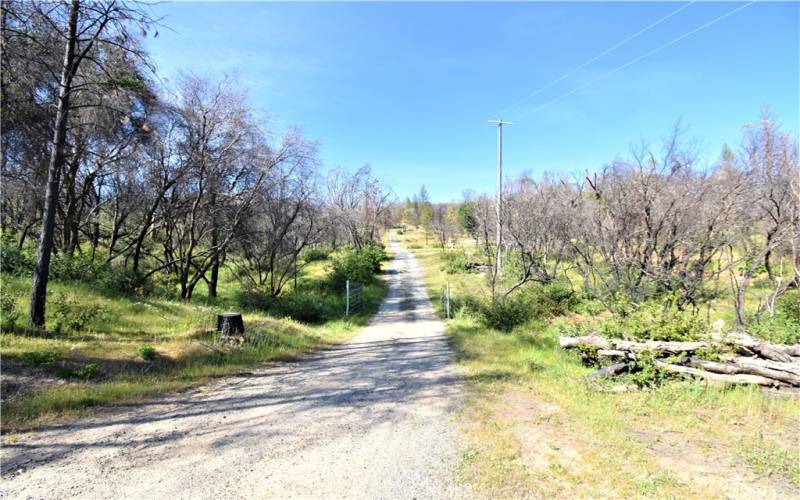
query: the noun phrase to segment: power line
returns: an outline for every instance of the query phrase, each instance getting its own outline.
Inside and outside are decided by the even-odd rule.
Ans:
[[[568,92],[560,95],[520,115],[517,121],[529,116],[539,110],[588,87],[599,81],[604,79],[668,47],[721,21],[759,1],[760,0],[752,0],[746,4],[730,11],[684,34],[613,69]]]
[[[568,77],[572,75],[632,40],[672,17],[698,1],[692,0],[691,1],[674,10],[633,34],[598,54],[592,58],[567,72],[529,94],[522,99],[496,113],[495,116],[500,116],[510,110],[524,103]]]

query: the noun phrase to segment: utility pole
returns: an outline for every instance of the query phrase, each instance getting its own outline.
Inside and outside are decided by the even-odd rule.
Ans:
[[[511,125],[513,123],[500,120],[489,120],[489,123],[496,123],[498,128],[497,164],[497,181],[496,204],[496,268],[495,275],[499,276],[501,268],[502,223],[501,216],[502,190],[502,170],[503,156],[502,149],[503,125]]]

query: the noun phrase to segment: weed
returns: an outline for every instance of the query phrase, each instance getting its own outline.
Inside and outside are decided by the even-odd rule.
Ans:
[[[98,374],[100,370],[100,366],[96,363],[88,363],[78,370],[74,371],[74,376],[83,380],[89,380],[94,378]]]
[[[157,352],[155,348],[150,345],[146,344],[138,345],[137,352],[141,359],[148,361],[155,359]]]
[[[52,366],[59,357],[57,353],[52,351],[33,351],[29,352],[26,352],[21,355],[22,360],[25,364],[39,368]]]

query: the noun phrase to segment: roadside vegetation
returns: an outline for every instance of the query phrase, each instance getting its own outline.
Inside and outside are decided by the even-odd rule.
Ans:
[[[794,431],[800,423],[800,403],[797,399],[776,397],[756,387],[721,388],[657,374],[631,374],[627,385],[643,384],[641,388],[614,393],[614,383],[586,379],[596,368],[584,365],[581,354],[560,349],[558,335],[601,321],[614,321],[590,299],[570,297],[565,302],[563,285],[533,286],[531,294],[553,305],[525,312],[526,319],[509,331],[490,326],[481,310],[481,299],[487,292],[486,276],[473,272],[449,273],[447,255],[438,248],[425,247],[423,231],[406,228],[397,239],[412,250],[425,269],[428,291],[436,305],[446,282],[451,284],[454,318],[446,322],[448,333],[453,337],[458,363],[469,381],[468,403],[459,419],[467,443],[460,456],[459,476],[486,495],[517,497],[524,494],[565,497],[580,496],[708,496],[742,495],[741,477],[746,477],[754,494],[770,491],[790,497],[800,485],[800,469],[795,456],[800,443]],[[461,249],[478,261],[473,241],[463,240]]]
[[[24,430],[52,420],[80,414],[90,407],[132,403],[160,393],[192,387],[219,376],[247,372],[262,362],[291,360],[307,352],[349,339],[375,311],[386,289],[379,275],[382,248],[374,244],[368,251],[374,259],[364,257],[362,252],[348,247],[332,252],[316,248],[302,255],[310,261],[302,261],[295,289],[293,282],[277,299],[244,287],[224,267],[217,299],[209,299],[202,289],[190,304],[179,299],[177,290],[146,294],[115,292],[76,280],[59,280],[52,283],[48,321],[44,330],[26,327],[22,317],[30,284],[27,276],[3,276],[3,332],[0,336],[0,355],[3,361],[3,431]],[[243,311],[246,334],[241,339],[225,340],[215,331],[217,313],[229,310]],[[362,311],[345,319],[344,298],[340,281],[351,276],[364,282]],[[368,271],[340,267],[338,261],[352,259],[354,254],[370,265]]]
[[[414,253],[426,271],[427,288],[435,305],[450,284],[452,318],[447,321],[459,364],[469,382],[468,403],[458,419],[466,439],[457,473],[484,495],[496,497],[542,496],[749,497],[795,497],[800,490],[800,468],[798,464],[800,404],[795,386],[770,380],[769,388],[729,381],[714,384],[703,377],[666,371],[659,362],[687,368],[697,358],[725,365],[736,353],[711,339],[741,336],[795,353],[800,335],[800,306],[798,302],[798,174],[797,145],[766,116],[758,131],[747,131],[741,156],[727,150],[713,172],[695,172],[676,138],[666,146],[668,161],[646,151],[634,156],[647,161],[617,162],[575,184],[557,179],[519,179],[505,192],[503,272],[495,270],[493,199],[469,194],[459,203],[433,204],[419,194],[397,209],[397,239]],[[599,356],[597,347],[561,348],[560,338],[589,335],[629,342],[709,342],[709,346],[682,356],[653,350],[637,352],[630,365],[612,377],[599,371],[619,361]],[[798,358],[789,354],[781,367],[794,367]]]

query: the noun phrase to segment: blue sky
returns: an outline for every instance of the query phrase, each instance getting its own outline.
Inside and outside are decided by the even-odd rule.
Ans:
[[[274,129],[298,124],[308,137],[319,142],[322,160],[327,168],[341,165],[353,170],[368,162],[402,199],[424,184],[435,202],[458,198],[464,189],[492,192],[495,183],[496,131],[488,122],[496,113],[683,5],[669,2],[439,3],[272,3],[176,2],[154,7],[169,28],[148,43],[161,76],[169,80],[183,70],[215,77],[238,75],[256,109],[269,115]],[[643,139],[657,144],[679,119],[699,141],[708,163],[715,161],[723,144],[738,145],[744,124],[755,121],[766,105],[793,135],[800,130],[799,75],[800,71],[799,6],[798,2],[758,2],[614,74],[545,107],[538,107],[740,6],[745,3],[697,2],[635,39],[502,115],[515,123],[504,132],[506,171],[512,176],[523,171],[573,173],[597,169]]]

